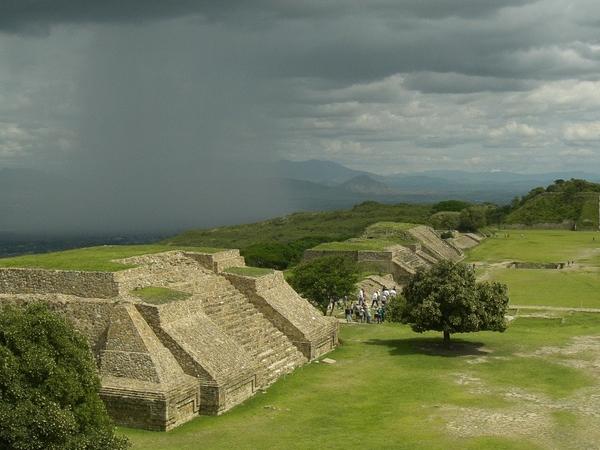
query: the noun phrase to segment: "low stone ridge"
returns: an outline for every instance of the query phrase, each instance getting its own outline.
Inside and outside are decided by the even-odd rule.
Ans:
[[[102,382],[101,395],[109,412],[117,424],[154,430],[169,430],[201,414],[213,415],[222,413],[273,383],[281,376],[333,349],[338,343],[338,323],[320,312],[297,294],[285,281],[281,272],[254,277],[222,272],[226,268],[246,265],[236,249],[213,254],[176,251],[133,257],[120,261],[136,267],[118,272],[86,272],[31,269],[0,269],[0,305],[23,305],[33,302],[44,302],[53,310],[65,316],[88,338],[97,363]],[[135,289],[160,287],[188,294],[182,298],[163,303],[150,304],[135,296]]]

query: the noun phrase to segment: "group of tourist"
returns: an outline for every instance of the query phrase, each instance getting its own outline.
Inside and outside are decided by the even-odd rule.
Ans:
[[[357,301],[352,304],[345,305],[345,316],[348,323],[355,321],[362,323],[381,323],[385,321],[385,311],[389,300],[397,295],[396,287],[389,289],[385,286],[382,290],[378,290],[374,291],[371,297],[370,306],[363,289],[360,289],[357,295]]]

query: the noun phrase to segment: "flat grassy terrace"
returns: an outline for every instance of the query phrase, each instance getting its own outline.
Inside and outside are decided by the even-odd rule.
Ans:
[[[496,233],[496,237],[491,237],[487,239],[480,245],[469,251],[467,261],[499,262],[504,261],[545,262],[565,262],[569,260],[584,262],[588,265],[600,266],[600,232],[576,232],[564,230],[501,230]],[[508,233],[510,237],[503,237]]]
[[[484,279],[503,282],[508,285],[511,304],[516,305],[564,307],[600,308],[600,232],[577,232],[561,230],[501,230],[493,237],[487,239],[480,245],[469,251],[467,261],[487,263],[488,267],[478,273]],[[547,262],[563,262],[572,261],[576,263],[562,270],[542,269],[509,269],[502,267],[499,263],[504,261]]]
[[[458,336],[457,345],[452,351],[445,351],[439,346],[440,338],[436,333],[416,334],[403,325],[344,325],[341,330],[342,346],[328,356],[337,360],[336,364],[310,364],[281,379],[264,394],[260,393],[221,417],[200,417],[168,433],[121,429],[131,440],[135,449],[153,450],[230,449],[442,449],[446,450],[483,449],[594,448],[600,437],[600,421],[592,415],[600,406],[594,396],[600,394],[600,378],[594,364],[600,361],[600,314],[570,314],[552,319],[534,318],[517,318],[505,333],[485,332]]]
[[[509,286],[510,303],[516,305],[540,305],[558,307],[600,308],[600,272],[596,271],[590,272],[574,270],[510,269],[489,270],[488,279],[505,283]]]
[[[397,242],[380,239],[352,239],[347,241],[337,242],[333,242],[323,243],[313,248],[313,250],[340,251],[382,251],[391,246],[397,245]]]
[[[133,290],[131,294],[148,303],[157,305],[169,303],[173,301],[188,299],[192,294],[162,287],[150,286]]]
[[[0,258],[0,267],[40,268],[45,269],[95,271],[117,271],[126,269],[132,266],[112,261],[118,259],[175,250],[183,250],[210,253],[217,253],[220,249],[205,247],[194,247],[151,244],[149,245],[110,245],[84,248],[43,254],[28,255],[6,258]]]

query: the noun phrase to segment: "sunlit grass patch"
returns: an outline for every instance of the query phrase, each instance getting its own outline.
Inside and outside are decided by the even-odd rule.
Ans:
[[[191,294],[162,287],[148,286],[150,287],[139,288],[132,291],[131,294],[139,298],[148,303],[155,304],[163,304],[179,300],[183,300],[189,298]]]
[[[50,253],[4,258],[0,258],[0,267],[40,268],[45,269],[95,271],[117,271],[127,269],[133,266],[113,261],[120,259],[148,254],[177,250],[206,253],[215,253],[220,250],[216,248],[177,246],[154,244],[146,245],[110,245],[91,247]]]

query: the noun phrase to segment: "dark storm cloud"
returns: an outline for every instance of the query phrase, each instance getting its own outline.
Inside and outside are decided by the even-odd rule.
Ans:
[[[378,0],[367,3],[359,0],[313,0],[307,1],[283,0],[259,0],[250,2],[242,0],[167,0],[5,0],[0,5],[0,29],[11,31],[37,32],[46,31],[51,25],[69,23],[118,22],[142,22],[148,20],[169,18],[192,14],[201,14],[210,19],[228,21],[250,16],[255,20],[259,17],[273,17],[293,19],[320,18],[369,12],[376,12],[380,14],[395,14],[399,9],[405,14],[423,18],[440,18],[452,16],[472,18],[487,15],[506,7],[523,5],[534,0],[465,0],[458,2],[451,0],[438,0],[434,2],[425,2],[418,0]]]
[[[285,189],[267,180],[275,176],[260,164],[279,157],[301,159],[328,158],[363,169],[392,172],[445,167],[537,171],[567,167],[600,167],[600,156],[594,146],[600,137],[600,41],[594,17],[600,17],[600,4],[595,0],[430,0],[313,0],[201,1],[183,0],[29,1],[4,0],[0,6],[0,166],[63,167],[67,179],[76,180],[78,194],[58,210],[77,204],[86,227],[137,226],[146,223],[172,223],[178,226],[239,220],[249,210],[259,216],[288,207]]]

